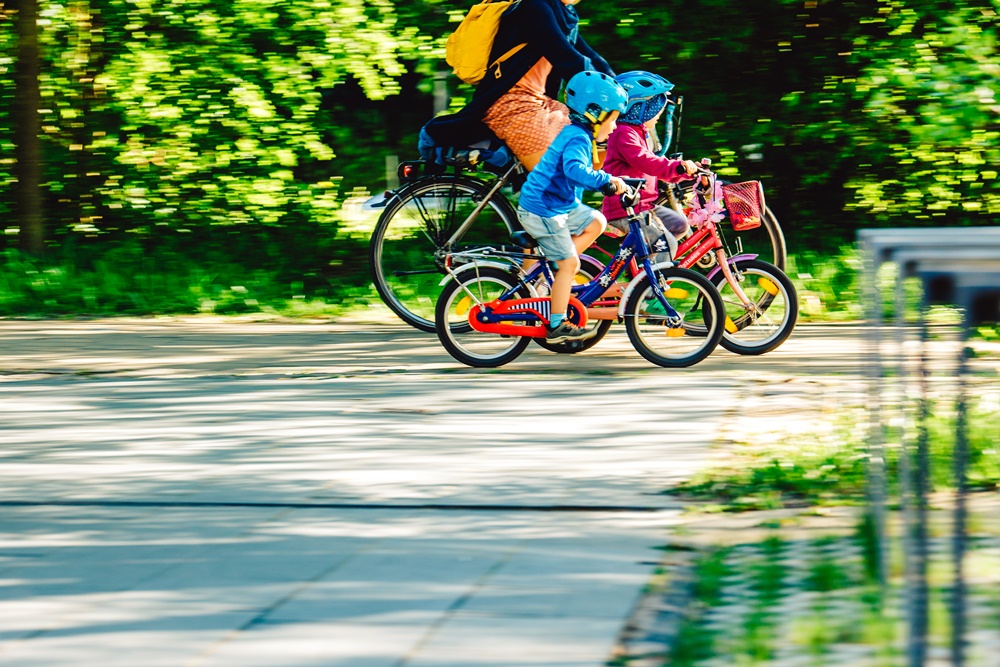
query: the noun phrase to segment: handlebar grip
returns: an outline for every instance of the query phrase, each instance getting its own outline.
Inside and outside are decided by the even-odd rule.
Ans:
[[[609,181],[609,182],[602,186],[600,192],[606,196],[611,196],[617,194],[617,190],[613,182]]]
[[[629,186],[620,196],[622,207],[626,209],[633,208],[639,204],[640,198],[641,187],[635,187]],[[636,180],[634,179],[624,179],[627,180]]]

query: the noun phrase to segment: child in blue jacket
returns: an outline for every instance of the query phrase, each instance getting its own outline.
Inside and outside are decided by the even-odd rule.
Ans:
[[[615,128],[616,118],[626,109],[627,93],[612,77],[596,71],[585,71],[572,76],[566,87],[566,104],[570,111],[571,124],[562,130],[531,172],[521,190],[518,217],[525,231],[537,240],[546,257],[558,266],[551,292],[551,318],[545,338],[550,344],[585,338],[593,334],[565,319],[574,277],[580,268],[579,253],[589,247],[605,229],[607,221],[602,212],[582,204],[583,189],[601,191],[608,195],[619,194],[626,189],[623,180],[593,168],[596,155],[596,143],[605,140]]]

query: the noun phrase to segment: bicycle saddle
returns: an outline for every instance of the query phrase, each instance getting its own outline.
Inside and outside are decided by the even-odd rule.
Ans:
[[[538,246],[538,242],[525,231],[522,230],[511,233],[510,237],[511,241],[516,245],[523,248],[528,249],[534,248]]]

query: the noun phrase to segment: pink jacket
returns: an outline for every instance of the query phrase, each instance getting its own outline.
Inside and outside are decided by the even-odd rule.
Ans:
[[[612,175],[625,178],[646,178],[646,186],[642,194],[640,204],[635,208],[636,213],[651,209],[658,197],[657,180],[676,182],[689,179],[680,160],[672,160],[658,156],[650,149],[648,136],[644,125],[619,124],[608,140],[607,150],[603,170]],[[618,196],[607,196],[603,201],[602,210],[608,221],[623,218],[627,215],[622,207]]]

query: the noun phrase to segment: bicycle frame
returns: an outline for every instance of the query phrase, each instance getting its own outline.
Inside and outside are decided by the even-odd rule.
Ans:
[[[630,219],[630,230],[623,239],[613,261],[588,283],[571,286],[571,298],[576,300],[590,312],[590,306],[597,302],[630,264],[634,266],[637,256],[642,258],[643,273],[632,281],[636,281],[643,275],[653,275],[656,267],[650,259],[650,250],[641,229],[641,217],[633,215]],[[506,310],[500,314],[493,314],[490,305],[508,300],[522,287],[527,287],[542,275],[551,284],[554,278],[549,262],[542,257],[532,256],[537,261],[526,273],[522,271],[516,286],[489,303],[484,303],[463,284],[463,288],[474,304],[482,308],[487,322],[528,322],[541,318],[547,322],[547,314],[536,311],[514,312]],[[525,256],[520,254],[499,252],[492,249],[478,249],[449,255],[445,265],[446,271],[457,280],[457,273],[452,268],[451,257],[457,257],[474,262],[481,258],[492,260],[497,257],[505,257],[516,267],[512,258]],[[667,321],[671,326],[679,326],[684,320],[668,301],[658,281],[650,281],[653,292],[664,309]],[[544,336],[544,329],[540,328],[534,335]],[[620,310],[616,308],[612,317],[621,316]]]
[[[731,263],[741,259],[754,259],[756,255],[742,253],[742,248],[738,246],[736,256],[728,257],[717,226],[711,215],[702,215],[695,232],[679,245],[676,252],[677,267],[690,269],[709,253],[715,252],[717,265],[708,276],[710,280],[720,269],[726,280],[746,309],[755,307],[742,289],[731,269]],[[715,193],[715,175],[711,174],[708,185],[704,186],[705,192]],[[639,275],[639,266],[632,260],[630,267],[633,276]],[[611,254],[595,244],[590,247],[611,258]]]
[[[489,202],[500,189],[509,182],[512,175],[522,168],[519,162],[515,161],[505,172],[493,181],[493,183],[482,199],[448,240],[444,245],[445,252],[456,244],[458,240],[465,234],[483,209],[487,206]]]

